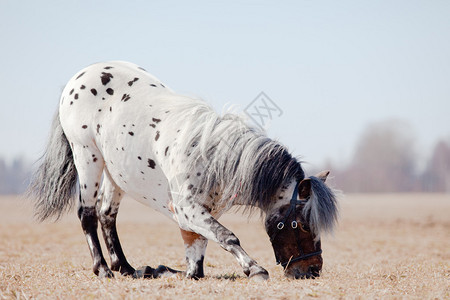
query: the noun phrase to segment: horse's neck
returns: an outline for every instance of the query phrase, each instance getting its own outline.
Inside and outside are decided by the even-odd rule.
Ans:
[[[260,209],[266,214],[284,205],[289,204],[293,194],[295,188],[297,188],[297,181],[293,178],[287,182],[289,183],[279,187],[276,194],[272,196],[272,205],[271,205],[264,209],[263,207],[257,207]],[[239,193],[238,193],[228,201],[232,201],[232,205],[243,206],[250,206],[245,200],[246,197],[239,197]]]

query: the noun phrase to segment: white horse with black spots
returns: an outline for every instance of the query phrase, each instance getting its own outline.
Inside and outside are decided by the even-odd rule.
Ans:
[[[337,217],[337,207],[334,192],[323,183],[329,172],[323,172],[316,177],[305,178],[301,165],[281,144],[266,137],[263,132],[245,123],[242,117],[232,114],[218,115],[204,102],[176,94],[157,79],[138,66],[124,62],[106,62],[92,65],[80,71],[67,84],[60,98],[59,109],[54,118],[46,152],[30,186],[29,195],[35,199],[36,216],[41,220],[60,216],[71,208],[78,197],[78,214],[93,260],[93,272],[101,277],[113,277],[113,271],[137,277],[157,277],[166,272],[179,272],[166,267],[135,269],[127,262],[119,241],[116,229],[116,219],[120,202],[125,193],[176,221],[185,244],[187,267],[186,276],[190,278],[204,278],[203,261],[208,240],[213,240],[235,257],[248,277],[268,279],[268,272],[246,253],[233,233],[216,220],[234,205],[261,209],[267,232],[271,240],[277,261],[283,266],[287,276],[296,278],[317,277],[322,267],[320,233],[333,230]],[[97,233],[99,220],[111,261],[110,268],[104,258]]]

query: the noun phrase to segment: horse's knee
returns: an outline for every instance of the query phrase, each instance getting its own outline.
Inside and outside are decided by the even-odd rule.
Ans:
[[[240,241],[231,231],[227,230],[225,231],[220,233],[219,236],[219,242],[221,247],[228,251],[230,251],[233,247],[238,246],[240,246]]]
[[[240,246],[240,242],[238,238],[233,234],[231,232],[231,235],[227,236],[224,241],[224,244],[232,246],[233,245]]]

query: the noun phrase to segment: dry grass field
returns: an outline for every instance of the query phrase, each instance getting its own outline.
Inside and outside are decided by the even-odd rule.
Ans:
[[[196,281],[180,277],[136,280],[116,275],[115,279],[97,279],[91,271],[91,258],[75,211],[57,223],[38,224],[32,220],[31,204],[18,197],[0,197],[0,299],[56,298],[61,299],[170,299],[174,298],[203,299],[297,299],[301,298],[362,299],[384,298],[450,299],[450,195],[349,195],[341,199],[341,222],[334,237],[324,237],[322,245],[324,262],[322,277],[314,280],[289,280],[283,276],[281,267],[275,265],[274,256],[261,222],[257,217],[249,219],[239,214],[230,214],[223,217],[220,221],[237,234],[246,251],[269,271],[271,278],[268,282],[253,282],[247,279],[232,256],[213,243],[209,244],[205,261],[206,278]],[[124,250],[131,264],[135,266],[164,264],[175,268],[184,269],[184,253],[183,244],[176,224],[150,209],[130,199],[124,199],[118,219],[118,229]]]

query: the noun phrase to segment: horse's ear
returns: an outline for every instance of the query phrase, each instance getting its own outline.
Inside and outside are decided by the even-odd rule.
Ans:
[[[325,170],[327,171],[322,171],[318,173],[315,177],[316,177],[322,181],[325,182],[330,172],[331,171]]]
[[[307,199],[311,194],[311,180],[308,178],[306,178],[301,181],[298,186],[298,190],[299,198],[302,199]]]

